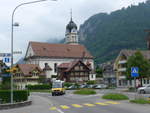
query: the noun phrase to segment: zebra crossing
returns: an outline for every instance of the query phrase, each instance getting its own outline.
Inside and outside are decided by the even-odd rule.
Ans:
[[[107,102],[102,102],[88,103],[77,104],[63,105],[59,105],[58,107],[54,106],[50,107],[49,110],[54,111],[52,110],[63,109],[64,110],[74,108],[78,108],[89,107],[102,106],[114,105],[121,104],[119,102],[111,101],[105,101]]]

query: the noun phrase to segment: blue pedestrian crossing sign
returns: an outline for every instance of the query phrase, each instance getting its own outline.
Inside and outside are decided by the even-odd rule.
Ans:
[[[139,68],[137,67],[131,67],[131,76],[134,77],[139,77]]]
[[[3,60],[4,63],[9,63],[10,62],[10,58],[5,57]]]

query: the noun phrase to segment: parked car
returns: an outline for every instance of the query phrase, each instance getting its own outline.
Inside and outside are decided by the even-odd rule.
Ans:
[[[80,88],[76,85],[71,85],[71,86],[66,89],[72,90]]]
[[[82,84],[81,86],[80,84],[80,88],[88,88],[90,86],[86,84]]]
[[[95,85],[89,85],[86,87],[91,88],[95,88],[97,86]]]
[[[137,92],[138,90],[138,93],[143,94],[150,93],[150,84],[145,86],[138,88]]]
[[[98,89],[102,89],[107,88],[107,85],[103,84],[98,84],[93,88]]]

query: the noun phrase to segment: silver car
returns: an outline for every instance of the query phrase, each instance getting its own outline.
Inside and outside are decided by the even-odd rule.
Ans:
[[[138,93],[143,94],[150,93],[150,84],[148,85],[147,85],[143,87],[138,88],[137,92],[138,90]]]

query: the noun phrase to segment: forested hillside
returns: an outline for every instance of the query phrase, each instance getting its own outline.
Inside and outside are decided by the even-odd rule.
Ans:
[[[101,63],[106,61],[115,59],[119,52],[123,49],[146,49],[146,37],[147,33],[145,33],[144,29],[150,29],[150,1],[145,2],[147,3],[141,3],[137,6],[131,6],[127,8],[123,8],[120,10],[118,10],[109,14],[105,13],[100,13],[93,16],[87,20],[84,24],[80,26],[79,34],[80,42],[85,45],[90,52],[94,55],[96,59],[95,58],[96,63]]]

